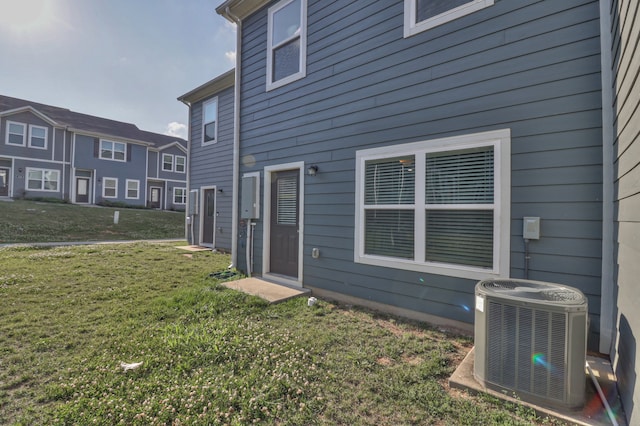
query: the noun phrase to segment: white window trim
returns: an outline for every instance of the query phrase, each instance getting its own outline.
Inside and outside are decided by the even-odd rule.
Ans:
[[[50,169],[35,168],[31,167],[25,167],[25,175],[26,181],[24,190],[30,191],[49,192],[56,193],[60,192],[60,170]],[[29,173],[32,171],[38,171],[42,172],[42,176],[40,182],[40,188],[38,189],[29,188]],[[55,180],[57,184],[57,189],[53,190],[49,189],[45,189],[45,172],[52,172],[57,175],[57,179]]]
[[[175,171],[174,170],[174,157],[172,154],[168,154],[164,153],[163,152],[161,160],[162,164],[162,171],[171,172]],[[165,157],[166,157],[170,158],[171,162],[170,160],[171,165],[169,169],[166,169],[165,166]]]
[[[213,144],[217,143],[218,139],[218,132],[219,122],[218,118],[219,114],[219,109],[218,96],[213,98],[209,99],[203,103],[202,108],[202,127],[201,132],[202,136],[201,141],[202,145],[206,145]],[[214,139],[209,141],[205,141],[205,128],[207,124],[211,123],[211,121],[205,121],[205,113],[206,105],[213,103],[214,101],[216,105],[215,112],[215,132]]]
[[[299,67],[300,71],[277,81],[272,81],[273,69],[273,48],[272,44],[273,32],[273,15],[294,0],[283,0],[268,9],[267,55],[266,84],[266,90],[269,91],[288,84],[305,77],[306,73],[307,36],[307,0],[301,0],[300,47],[300,58]],[[291,40],[287,39],[275,47],[277,47]]]
[[[494,0],[469,0],[469,2],[430,18],[420,22],[416,22],[417,18],[416,11],[416,4],[417,0],[404,0],[404,37],[406,38],[424,31],[435,27],[490,6],[494,5]]]
[[[33,125],[29,125],[29,129],[28,144],[29,147],[35,149],[39,149],[46,150],[48,147],[48,128],[43,126]],[[32,145],[33,134],[33,130],[35,129],[43,129],[44,131],[44,147],[40,147]]]
[[[494,131],[436,139],[364,150],[356,152],[356,209],[354,262],[364,264],[416,271],[426,273],[481,280],[486,278],[509,277],[510,263],[511,153],[510,128]],[[492,269],[424,262],[372,255],[365,255],[364,250],[365,221],[364,196],[364,167],[367,160],[414,154],[418,157],[428,152],[446,151],[492,145],[494,148],[494,183],[496,187],[494,193],[494,260]],[[420,222],[416,220],[415,227],[416,245],[415,259],[424,258],[422,244],[425,235],[424,220]],[[414,211],[424,210],[417,207],[425,204],[416,199]]]
[[[140,181],[138,180],[130,179],[126,179],[125,196],[126,199],[136,199],[136,200],[140,198]],[[130,197],[129,194],[129,184],[131,183],[135,183],[136,185],[136,196],[134,197]]]
[[[123,162],[127,162],[127,144],[123,142],[119,142],[105,139],[101,139],[100,141],[99,150],[99,158],[103,160]],[[113,144],[113,148],[111,151],[111,158],[103,157],[102,154],[103,151],[102,146],[103,142],[108,142]],[[116,153],[115,146],[117,144],[124,145],[124,159],[120,160],[115,158],[115,151]]]
[[[182,173],[182,174],[186,173],[186,157],[184,156],[175,155],[174,158],[174,172],[178,173]],[[178,160],[180,157],[183,161],[183,170],[178,170]]]
[[[185,187],[173,187],[173,204],[176,205],[186,205],[187,198],[187,191]],[[181,202],[176,201],[176,191],[178,190],[182,190],[184,195],[184,200],[185,201]]]
[[[105,198],[113,199],[118,198],[118,178],[108,177],[103,177],[102,180],[102,197]],[[110,180],[115,182],[115,195],[113,196],[109,196],[105,195],[106,190],[107,186],[105,181]]]
[[[26,146],[27,132],[27,128],[26,124],[7,120],[6,124],[5,145],[16,146]],[[9,143],[10,125],[13,125],[11,124],[21,126],[23,130],[22,138],[22,142],[21,144],[17,144]]]

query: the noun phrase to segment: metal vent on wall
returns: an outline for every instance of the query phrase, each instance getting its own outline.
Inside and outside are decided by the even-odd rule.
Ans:
[[[485,280],[476,285],[475,357],[474,374],[477,380],[489,387],[501,390],[512,391],[524,400],[553,406],[578,407],[584,403],[585,379],[584,370],[586,351],[587,299],[579,290],[564,285],[523,280]]]

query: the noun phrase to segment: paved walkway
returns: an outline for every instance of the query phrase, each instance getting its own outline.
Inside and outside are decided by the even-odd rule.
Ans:
[[[68,242],[40,242],[18,243],[14,243],[0,244],[0,247],[50,247],[67,246],[90,245],[120,244],[127,244],[141,242],[157,243],[182,242],[186,240],[182,238],[183,239],[169,239],[147,240],[131,240],[109,241],[90,241]]]

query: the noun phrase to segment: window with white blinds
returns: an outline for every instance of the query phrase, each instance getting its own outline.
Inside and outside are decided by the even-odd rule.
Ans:
[[[277,179],[277,195],[276,199],[277,203],[277,224],[282,225],[296,225],[297,221],[297,180],[296,176],[285,176]]]
[[[510,168],[509,131],[496,131],[484,133],[361,151],[357,152],[356,179],[357,189],[356,262],[403,268],[466,277],[478,272],[490,275],[504,274],[508,263]]]
[[[425,261],[439,262],[491,268],[493,261],[493,220],[494,198],[494,150],[492,146],[446,152],[427,153],[425,173],[426,226],[425,243]]]

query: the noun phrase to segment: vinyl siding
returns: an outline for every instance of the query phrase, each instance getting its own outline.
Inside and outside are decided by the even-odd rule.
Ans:
[[[97,204],[103,201],[114,202],[121,202],[133,205],[145,205],[146,160],[147,150],[145,146],[127,143],[127,161],[115,161],[107,160],[94,156],[94,143],[96,138],[76,133],[73,164],[76,169],[95,170],[95,200]],[[105,177],[118,179],[117,198],[102,198],[103,190],[102,182]],[[126,179],[140,180],[140,190],[138,199],[126,199]],[[107,140],[119,141],[113,138]]]
[[[640,393],[637,389],[637,370],[640,363],[640,356],[637,346],[637,337],[640,332],[640,315],[638,311],[638,287],[637,278],[640,274],[639,261],[640,255],[640,108],[640,53],[638,45],[640,41],[640,7],[637,1],[627,0],[613,0],[612,5],[612,53],[614,132],[614,177],[615,187],[614,236],[616,240],[616,249],[615,253],[617,266],[614,278],[617,288],[618,334],[614,351],[614,357],[620,393],[629,424],[640,424],[640,414],[637,409],[640,404]]]
[[[234,90],[232,86],[217,94],[218,102],[218,119],[217,142],[213,144],[202,145],[202,104],[213,97],[211,97],[193,104],[190,111],[191,117],[190,153],[189,168],[190,177],[189,190],[197,189],[201,197],[200,188],[214,186],[223,192],[216,192],[216,210],[218,214],[216,218],[215,247],[227,251],[231,251],[232,219],[232,203],[234,120]],[[200,217],[198,216],[194,222],[194,229],[195,243],[199,243],[200,227]],[[202,206],[201,198],[198,205]]]
[[[0,156],[3,160],[3,167],[11,168],[10,197],[41,197],[65,199],[69,198],[68,186],[69,178],[69,142],[64,140],[65,130],[55,128],[33,113],[26,111],[0,117]],[[53,192],[25,190],[26,183],[24,172],[20,173],[20,169],[25,170],[28,167],[60,171],[59,191]],[[24,124],[26,135],[24,146],[6,144],[7,122]],[[29,146],[29,125],[36,125],[47,129],[46,144],[46,149],[33,148]]]
[[[543,2],[530,0],[498,1],[488,8],[408,38],[403,38],[403,3],[308,0],[307,77],[267,93],[265,87],[267,8],[250,16],[243,24],[240,158],[255,158],[255,165],[241,161],[240,173],[260,171],[266,166],[299,161],[319,165],[319,175],[304,179],[304,284],[472,324],[475,281],[354,263],[355,155],[357,150],[506,128],[511,129],[512,170],[511,243],[511,277],[524,276],[524,249],[521,231],[523,216],[541,216],[541,239],[530,243],[531,256],[529,278],[568,284],[582,289],[588,295],[591,320],[590,347],[597,347],[600,301],[602,166],[599,21],[597,0]],[[262,270],[263,218],[256,227],[254,272]],[[319,247],[321,258],[311,259],[311,247]],[[244,250],[239,242],[239,264],[244,264]]]

